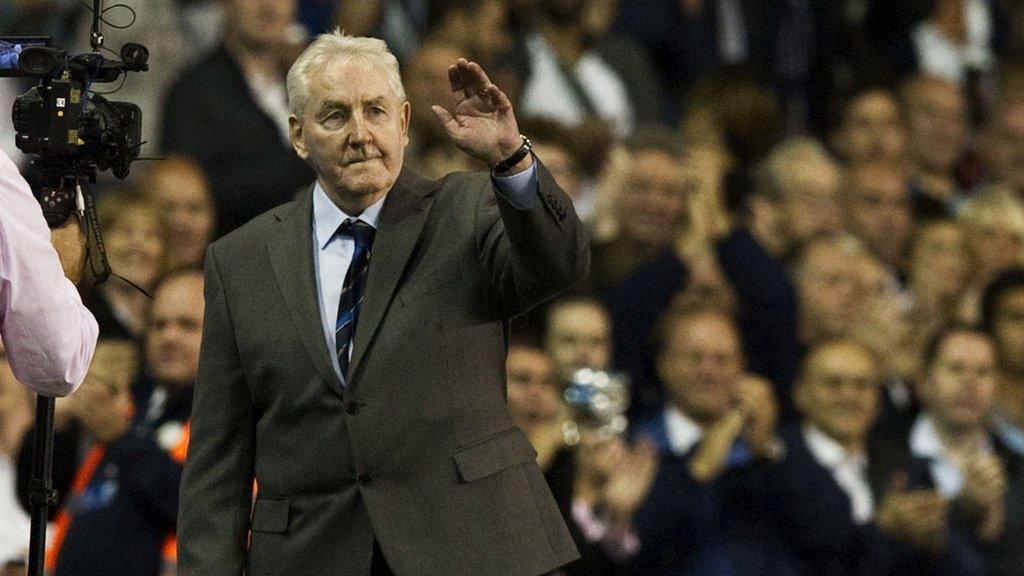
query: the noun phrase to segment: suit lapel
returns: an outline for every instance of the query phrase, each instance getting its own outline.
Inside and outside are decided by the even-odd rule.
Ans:
[[[336,393],[343,395],[343,387],[334,369],[322,327],[313,261],[312,216],[312,189],[302,195],[301,199],[288,208],[281,209],[275,216],[278,220],[277,226],[268,238],[268,249],[274,272],[286,305],[303,344],[316,370]]]
[[[436,188],[436,183],[423,178],[404,168],[389,194],[382,209],[370,260],[365,294],[354,338],[353,352],[346,380],[350,390],[359,372],[359,366],[384,316],[419,237],[433,201],[432,193]]]

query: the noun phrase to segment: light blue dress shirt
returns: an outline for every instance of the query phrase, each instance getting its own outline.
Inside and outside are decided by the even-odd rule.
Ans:
[[[354,239],[348,236],[335,234],[342,222],[350,218],[358,218],[376,229],[386,195],[358,215],[348,215],[329,199],[318,181],[313,190],[313,216],[314,262],[317,281],[319,306],[324,334],[330,352],[336,350],[335,327],[342,288],[354,251]],[[511,176],[493,176],[498,192],[517,209],[527,210],[537,201],[538,181],[536,163],[529,169]],[[345,383],[336,355],[331,353],[332,364],[341,381]],[[370,266],[374,262],[371,249]]]

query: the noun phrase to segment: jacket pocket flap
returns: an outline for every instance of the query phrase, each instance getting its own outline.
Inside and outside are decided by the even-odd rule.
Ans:
[[[536,456],[536,451],[518,428],[511,428],[490,438],[462,449],[454,455],[454,459],[464,482],[471,482],[498,472],[514,465],[535,460]]]
[[[289,500],[285,498],[258,498],[255,504],[251,526],[252,531],[275,533],[283,533],[287,531],[290,511]]]

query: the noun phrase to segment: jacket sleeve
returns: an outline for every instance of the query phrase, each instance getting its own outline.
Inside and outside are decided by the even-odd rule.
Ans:
[[[184,576],[212,576],[241,575],[244,569],[254,475],[255,432],[251,397],[243,375],[232,322],[214,247],[207,251],[205,290],[206,308],[199,371],[194,394],[190,442],[181,484],[178,524],[179,556],[179,575]]]
[[[510,318],[563,291],[584,278],[589,271],[590,255],[587,235],[574,210],[572,201],[558,185],[540,161],[535,159],[538,181],[536,192],[540,198],[527,209],[518,209],[495,189],[491,194],[483,194],[477,209],[476,221],[479,256],[489,278],[491,300],[504,318]]]

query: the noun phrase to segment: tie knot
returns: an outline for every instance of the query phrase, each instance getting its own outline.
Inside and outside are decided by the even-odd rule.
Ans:
[[[372,243],[375,231],[374,227],[359,219],[354,219],[350,218],[343,221],[338,230],[341,233],[352,237],[357,245],[363,247],[368,246]]]

